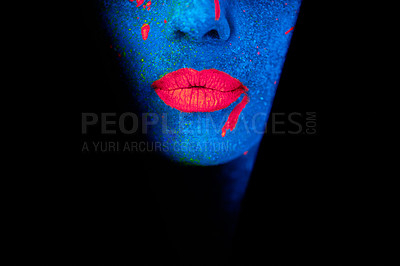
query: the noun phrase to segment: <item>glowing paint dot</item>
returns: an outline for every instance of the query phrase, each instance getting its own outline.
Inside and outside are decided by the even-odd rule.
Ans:
[[[141,26],[141,31],[143,40],[145,40],[149,37],[148,36],[150,30],[150,26],[147,24],[143,24],[142,28]]]
[[[248,153],[248,151],[246,151],[242,154],[247,155]]]
[[[141,6],[144,2],[144,0],[136,0],[137,3],[136,7],[137,7]],[[133,2],[132,0],[131,2]]]
[[[164,23],[167,23],[167,20],[165,18]]]

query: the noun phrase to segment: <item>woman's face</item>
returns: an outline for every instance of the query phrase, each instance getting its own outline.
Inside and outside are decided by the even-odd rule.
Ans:
[[[119,60],[132,93],[145,122],[144,128],[150,140],[161,145],[161,151],[170,159],[190,164],[213,165],[224,163],[245,155],[250,148],[258,144],[262,137],[267,119],[269,114],[292,33],[302,0],[269,1],[237,0],[106,0],[99,2],[103,24],[110,38],[110,48],[115,51],[115,56]]]

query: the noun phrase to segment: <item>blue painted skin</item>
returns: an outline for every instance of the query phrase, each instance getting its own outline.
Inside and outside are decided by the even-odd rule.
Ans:
[[[219,21],[215,20],[214,0],[152,0],[151,9],[136,6],[136,1],[122,0],[98,0],[103,24],[115,54],[124,72],[125,78],[140,111],[149,122],[147,135],[149,140],[163,143],[163,154],[169,159],[189,165],[169,164],[166,171],[175,177],[163,184],[161,191],[163,200],[167,200],[171,194],[185,197],[183,201],[192,206],[189,210],[176,201],[166,209],[176,208],[183,216],[169,217],[177,227],[175,233],[187,222],[194,231],[181,233],[188,238],[180,239],[179,233],[176,240],[182,244],[183,255],[187,253],[192,245],[191,241],[198,241],[199,236],[210,241],[195,257],[202,257],[214,248],[222,255],[223,247],[229,249],[236,226],[241,203],[253,168],[258,149],[270,111],[292,33],[284,34],[295,25],[300,6],[301,0],[274,1],[260,0],[220,0],[221,15]],[[225,72],[241,81],[248,89],[249,102],[240,114],[238,123],[233,131],[227,131],[225,137],[221,136],[223,126],[234,107],[243,99],[243,95],[226,109],[208,113],[183,113],[166,105],[151,88],[151,84],[165,75],[181,68],[192,68],[199,71],[213,68]],[[209,217],[213,224],[198,224],[194,221],[185,219],[187,212],[192,212],[193,217]],[[221,232],[220,239],[213,234],[201,236],[195,234],[196,228],[207,226],[211,232]],[[150,24],[150,32],[147,40],[142,40],[141,29],[143,24]],[[182,193],[182,185],[174,183],[178,175],[184,177],[184,190],[190,190],[189,194]],[[203,206],[206,202],[210,202],[205,211],[199,205]]]
[[[133,96],[143,114],[153,113],[144,117],[148,122],[148,136],[150,140],[163,143],[163,153],[170,159],[188,164],[207,166],[223,164],[244,156],[245,151],[256,151],[264,131],[288,48],[292,32],[285,34],[295,24],[302,0],[271,1],[237,0],[220,0],[221,15],[219,21],[215,20],[214,0],[152,0],[150,10],[141,6],[136,8],[136,1],[122,0],[117,1],[99,0],[104,27],[109,35],[112,46],[119,58]],[[151,88],[151,84],[165,75],[181,68],[192,68],[199,71],[214,68],[225,72],[241,81],[249,90],[248,94],[250,101],[242,111],[235,129],[227,132],[225,137],[221,136],[223,126],[232,110],[242,99],[244,95],[225,109],[208,113],[183,113],[166,105]],[[142,39],[141,30],[142,24],[150,24],[150,30],[147,41]]]

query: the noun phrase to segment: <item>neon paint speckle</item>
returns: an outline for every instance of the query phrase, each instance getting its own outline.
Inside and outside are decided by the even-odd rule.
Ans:
[[[224,125],[222,129],[221,137],[225,137],[227,129],[233,131],[235,128],[240,114],[249,101],[249,98],[246,93],[242,100],[233,110],[230,114],[228,119]]]
[[[219,0],[214,0],[215,10],[215,20],[218,21],[220,17],[220,7]]]
[[[136,0],[137,4],[136,7],[140,7],[144,2],[144,0]],[[131,2],[133,2],[132,0]]]
[[[295,27],[291,27],[290,29],[285,32],[285,35],[291,32],[294,28]]]
[[[143,24],[143,26],[141,28],[141,32],[143,40],[147,40],[150,29],[150,26],[147,24]]]

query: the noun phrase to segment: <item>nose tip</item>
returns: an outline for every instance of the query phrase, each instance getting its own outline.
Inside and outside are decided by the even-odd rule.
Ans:
[[[188,1],[180,1],[176,8],[171,22],[178,35],[185,35],[196,41],[202,41],[210,39],[226,41],[230,36],[230,27],[225,15],[226,6],[224,1],[220,3],[218,0],[190,0]]]

